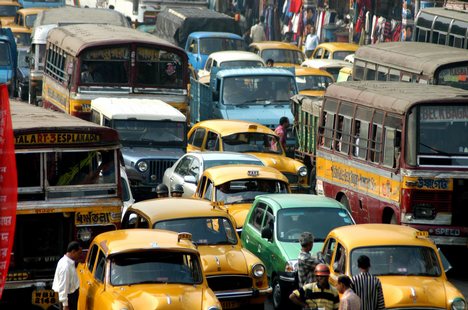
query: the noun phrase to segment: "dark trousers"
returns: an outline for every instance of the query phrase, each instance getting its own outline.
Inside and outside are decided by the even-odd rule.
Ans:
[[[69,310],[77,310],[78,301],[79,293],[79,289],[76,290],[76,291],[71,294],[68,294],[68,304]],[[63,309],[63,305],[61,302],[60,304],[60,308],[61,310]]]

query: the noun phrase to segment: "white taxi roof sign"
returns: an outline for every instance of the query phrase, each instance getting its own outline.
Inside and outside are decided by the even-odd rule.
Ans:
[[[247,173],[248,176],[254,177],[259,176],[259,170],[248,170]]]
[[[415,237],[418,238],[427,238],[429,237],[429,233],[426,231],[416,231],[415,233]]]
[[[192,234],[187,232],[180,232],[182,233],[178,233],[178,242],[180,242],[180,240],[184,239],[190,241],[192,240]]]

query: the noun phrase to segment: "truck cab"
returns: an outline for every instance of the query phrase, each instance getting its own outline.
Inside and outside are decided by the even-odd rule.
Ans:
[[[277,126],[281,117],[286,116],[292,124],[294,118],[290,108],[290,98],[298,92],[293,68],[286,69],[274,68],[253,68],[223,69],[215,68],[211,71],[210,84],[205,84],[192,79],[190,92],[191,120],[192,124],[201,121],[211,119],[240,120],[259,123],[274,130]],[[288,132],[288,145],[294,145],[294,140],[292,132]]]
[[[179,111],[163,101],[155,99],[135,99],[102,97],[92,100],[91,105],[92,116],[91,120],[95,123],[110,127],[116,130],[119,134],[122,145],[121,150],[132,192],[136,201],[152,198],[156,196],[155,190],[157,185],[162,182],[164,171],[175,163],[186,152],[186,144],[187,126],[185,116]]]
[[[15,84],[15,74],[17,66],[17,48],[15,40],[11,29],[7,28],[0,28],[0,83],[6,84],[8,85],[9,95],[13,96]]]

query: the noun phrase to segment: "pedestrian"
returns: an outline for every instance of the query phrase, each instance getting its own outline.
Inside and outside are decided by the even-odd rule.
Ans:
[[[165,184],[161,183],[157,185],[156,190],[157,198],[167,198],[169,196],[169,192],[168,188]]]
[[[309,232],[303,232],[299,238],[299,242],[301,246],[301,251],[298,258],[298,277],[299,287],[303,287],[306,284],[310,283],[315,282],[315,278],[314,273],[315,268],[318,264],[318,261],[310,255],[311,248],[312,250],[314,240],[314,236]]]
[[[267,58],[266,65],[268,67],[273,67],[274,65],[274,60],[270,58],[268,60]]]
[[[265,18],[264,16],[260,16],[259,22],[252,26],[250,31],[250,35],[252,42],[255,42],[266,41],[265,31],[264,22]]]
[[[56,268],[52,288],[58,295],[61,309],[66,310],[75,310],[77,309],[79,293],[79,282],[75,264],[80,258],[82,253],[82,249],[78,241],[73,241],[68,244],[67,251],[63,257],[59,261]]]
[[[182,185],[178,184],[175,184],[171,186],[171,197],[182,197],[183,193],[184,193],[184,189],[183,189]]]
[[[337,280],[337,287],[338,292],[343,295],[340,300],[339,310],[361,310],[361,304],[360,299],[351,288],[351,279],[346,275],[340,275]]]
[[[286,116],[282,116],[279,121],[279,125],[275,128],[274,132],[279,136],[279,141],[283,148],[283,149],[287,149],[286,148],[287,130],[289,126],[290,125],[289,120]]]
[[[292,292],[289,297],[293,303],[307,309],[336,310],[339,308],[339,295],[337,290],[329,284],[329,278],[330,272],[329,267],[325,264],[318,264],[315,269],[316,282],[307,284]]]
[[[369,257],[365,255],[360,255],[357,262],[360,273],[352,277],[352,283],[351,287],[354,291],[360,298],[361,302],[360,310],[380,310],[385,309],[384,297],[380,280],[375,276],[369,273],[371,265]]]
[[[316,33],[316,30],[314,25],[306,25],[310,30],[306,37],[305,46],[305,53],[307,58],[309,58],[312,56],[313,52],[315,49],[319,44],[319,39]]]

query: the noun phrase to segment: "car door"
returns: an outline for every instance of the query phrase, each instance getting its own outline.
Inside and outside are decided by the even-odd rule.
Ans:
[[[262,260],[264,263],[267,270],[280,270],[280,267],[278,266],[280,259],[278,255],[279,252],[277,246],[275,235],[275,219],[274,215],[273,210],[270,206],[267,206],[264,219],[262,223],[262,230],[269,227],[273,232],[271,240],[264,239],[262,238],[261,242],[258,247],[261,253],[264,253],[265,260]]]
[[[264,253],[257,253],[258,245],[263,241],[261,235],[261,230],[263,219],[265,214],[266,204],[260,201],[253,206],[248,218],[246,218],[245,224],[243,228],[242,237],[242,242],[244,247],[259,257],[260,260],[264,261]]]
[[[205,128],[198,127],[188,138],[187,152],[200,151],[202,150],[203,143],[204,141],[206,131]]]
[[[200,172],[201,168],[201,164],[200,159],[196,157],[192,157],[192,160],[190,161],[187,173],[184,177],[181,184],[182,184],[184,191],[183,197],[187,198],[192,197],[196,189],[198,179],[199,179]],[[185,177],[189,177],[193,180],[195,180],[195,183],[185,181]]]
[[[95,244],[97,254],[94,265],[94,268],[89,277],[87,277],[83,284],[84,287],[81,290],[84,294],[83,298],[85,299],[85,307],[81,309],[99,309],[95,307],[99,302],[99,297],[104,290],[104,279],[106,259],[104,252]],[[89,266],[88,268],[88,269],[92,266]]]
[[[80,283],[80,290],[81,292],[79,296],[78,305],[78,309],[85,309],[86,304],[87,300],[89,285],[93,276],[93,272],[98,252],[98,246],[94,243],[90,248],[89,252],[86,259],[84,263],[80,263],[78,266],[77,271]]]
[[[208,131],[208,132],[205,144],[203,149],[209,151],[220,151],[220,139],[218,134],[212,131]]]
[[[347,253],[346,248],[339,242],[337,242],[336,247],[335,253],[330,263],[330,276],[329,280],[332,285],[336,287],[338,277],[343,274],[345,274],[346,270]]]
[[[317,59],[322,59],[323,57],[324,49],[322,48],[316,48],[316,49],[313,54],[312,58]]]

